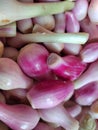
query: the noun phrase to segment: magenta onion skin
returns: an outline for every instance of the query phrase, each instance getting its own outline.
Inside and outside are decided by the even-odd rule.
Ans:
[[[64,33],[65,32],[66,24],[65,14],[64,13],[60,13],[55,15],[54,14],[55,22],[55,26],[54,31],[58,33]]]
[[[79,22],[76,18],[74,14],[71,12],[67,12],[65,13],[66,23],[66,28],[67,32],[75,32],[75,33],[79,32],[80,28],[80,26]]]
[[[60,104],[61,105],[58,105],[52,108],[46,109],[40,109],[38,110],[41,118],[42,119],[45,121],[52,123],[57,124],[67,130],[78,130],[79,128],[79,122],[74,118],[70,116],[70,115],[64,107]]]
[[[50,70],[48,68],[46,60],[47,62],[47,58],[49,54],[48,50],[42,45],[34,43],[33,44],[29,44],[24,47],[21,49],[17,59],[17,61],[24,73],[29,76],[38,80],[39,78],[39,80],[45,78],[49,78],[51,74],[50,75]]]
[[[96,61],[91,64],[90,65],[84,73],[76,80],[75,79],[74,85],[75,89],[77,89],[81,88],[85,85],[92,82],[98,81],[98,61]]]
[[[30,87],[33,83],[33,79],[30,78],[25,75],[22,71],[18,64],[13,60],[9,58],[0,58],[0,89],[5,90],[9,90],[13,89],[22,88],[26,89],[30,88]]]
[[[74,8],[72,11],[76,17],[78,21],[80,21],[84,19],[87,15],[88,7],[88,1],[86,0],[77,0]],[[81,6],[82,5],[84,6]]]
[[[80,52],[80,56],[81,56],[83,62],[87,63],[91,63],[97,60],[98,58],[98,42],[92,42],[86,45],[85,46]]]
[[[98,39],[98,29],[96,25],[89,20],[89,17],[87,17],[81,21],[80,22],[81,30],[84,32],[89,33],[89,41],[92,41]]]
[[[89,18],[92,23],[98,24],[98,15],[97,17],[98,9],[98,1],[96,0],[91,0],[88,10],[88,14]]]
[[[39,83],[35,84],[35,86],[32,86],[32,87],[28,93],[27,92],[27,97],[30,103],[34,109],[40,109],[51,108],[59,104],[63,101],[65,101],[69,100],[72,96],[74,92],[74,87],[72,82],[66,82],[66,83],[60,80],[44,80],[46,81],[37,82]]]
[[[16,130],[30,130],[34,128],[35,128],[35,127],[38,123],[40,118],[38,112],[29,106],[23,104],[15,105],[9,105],[1,103],[0,104],[0,120],[9,126],[11,129]]]
[[[78,78],[82,73],[85,69],[86,68],[86,64],[82,63],[82,62],[79,57],[74,56],[70,55],[69,56],[61,57],[55,53],[51,53],[48,58],[47,63],[50,69],[59,77],[64,78],[62,79],[67,79],[72,81]]]
[[[75,91],[75,101],[79,104],[85,106],[90,106],[98,97],[98,82],[92,82],[90,83]]]

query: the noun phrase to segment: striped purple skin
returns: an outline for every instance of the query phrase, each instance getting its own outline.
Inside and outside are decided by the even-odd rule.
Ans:
[[[34,43],[33,44],[29,44],[25,46],[25,47],[21,49],[19,54],[18,57],[18,61],[17,59],[19,66],[20,64],[21,69],[23,70],[25,74],[33,78],[36,78],[37,80],[41,78],[46,78],[50,77],[51,73],[49,69],[48,70],[47,62],[47,58],[49,54],[48,50],[42,45]]]
[[[59,77],[63,79],[71,80],[72,81],[78,78],[83,72],[86,68],[86,64],[82,63],[81,59],[78,57],[70,55],[69,56],[61,57],[58,55],[54,53],[51,53],[48,58],[48,65],[51,70]]]
[[[80,26],[79,21],[76,19],[75,15],[71,12],[67,12],[65,13],[66,23],[66,28],[67,32],[72,32],[76,33],[80,31]]]
[[[98,42],[92,42],[88,44],[80,51],[80,55],[81,57],[83,62],[87,63],[91,63],[97,60],[98,58]]]
[[[92,82],[90,83],[85,85],[81,88],[75,91],[75,101],[79,104],[85,106],[90,106],[98,97],[98,82]]]
[[[36,127],[36,126],[38,123],[40,118],[38,113],[37,110],[35,110],[29,106],[27,105],[22,104],[10,105],[4,103],[0,103],[0,120],[3,122],[12,129],[15,130],[31,130]]]
[[[32,87],[28,93],[27,92],[27,97],[30,103],[34,109],[38,109],[51,108],[58,105],[59,104],[65,100],[66,101],[70,99],[74,92],[74,87],[72,82],[66,82],[66,83],[60,80],[46,80],[39,82],[33,86]]]

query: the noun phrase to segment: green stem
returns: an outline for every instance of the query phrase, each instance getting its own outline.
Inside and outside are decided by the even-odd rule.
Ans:
[[[52,43],[55,42],[60,44],[61,43],[77,44],[85,44],[87,41],[89,36],[88,33],[54,33],[50,34],[46,33],[33,33],[31,34],[25,34],[23,35],[24,39],[27,39],[31,42],[48,42]]]
[[[39,16],[47,15],[51,15],[60,13],[64,12],[68,10],[72,10],[74,7],[75,3],[70,1],[53,2],[39,3],[23,3],[16,0],[0,0],[0,26],[8,24],[12,22],[24,19],[31,18]]]

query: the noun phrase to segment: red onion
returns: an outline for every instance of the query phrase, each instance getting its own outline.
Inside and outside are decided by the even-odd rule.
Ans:
[[[80,52],[80,56],[81,56],[83,62],[88,63],[90,63],[96,61],[98,58],[98,42],[93,42],[95,43],[90,43],[85,46]]]
[[[73,83],[71,82],[66,82],[66,83],[60,80],[45,80],[47,81],[43,81],[39,82],[33,86],[32,87],[28,93],[27,92],[27,97],[29,101],[33,108],[39,109],[40,107],[40,109],[43,108],[50,108],[55,106],[59,104],[63,101],[66,101],[70,99],[73,94],[74,90],[73,87]]]
[[[21,104],[19,105],[9,105],[1,103],[0,104],[0,120],[9,126],[11,129],[16,130],[30,130],[32,129],[38,124],[39,120],[40,119],[38,114],[36,110],[35,110],[29,106]]]
[[[77,0],[75,4],[75,7],[73,8],[73,12],[77,19],[77,20],[81,21],[82,20],[86,17],[88,8],[88,1],[86,0]],[[84,6],[81,6],[82,5]]]
[[[17,59],[18,63],[26,75],[27,74],[29,76],[34,78],[38,80],[38,79],[51,78],[52,75],[51,74],[50,70],[48,68],[46,60],[47,62],[47,58],[49,54],[48,50],[43,46],[39,44],[35,44],[37,43],[33,44],[29,44],[24,47],[21,49]]]
[[[55,21],[55,26],[54,31],[57,32],[61,33],[65,32],[66,22],[64,13],[61,13],[54,15]]]
[[[74,80],[78,78],[82,73],[85,69],[86,67],[86,65],[85,64],[81,62],[80,58],[73,56],[69,56],[61,57],[55,53],[51,53],[48,58],[47,63],[50,69],[53,70],[53,71],[57,76],[62,78],[65,79]]]
[[[98,24],[98,15],[97,17],[98,9],[98,0],[91,0],[88,10],[88,14],[90,21],[96,24]]]
[[[78,104],[73,101],[70,100],[64,103],[65,110],[66,108],[67,112],[69,112],[70,115],[74,118],[78,116],[81,112],[82,111],[82,107]]]
[[[65,13],[66,21],[66,28],[67,32],[77,32],[75,33],[79,32],[80,28],[80,25],[74,14],[71,12],[67,12]]]
[[[33,20],[34,23],[37,24],[38,24],[49,30],[53,30],[55,26],[55,21],[53,16],[51,15],[46,15],[48,16],[44,15],[46,16],[35,17]]]
[[[84,33],[85,32],[89,33],[89,41],[92,41],[98,39],[98,29],[96,25],[90,21],[88,17],[87,17],[81,21],[80,22],[81,29]]]
[[[28,88],[32,85],[33,81],[33,80],[28,77],[24,74],[20,68],[17,63],[9,58],[0,58],[0,89],[5,90],[9,90],[19,88]]]
[[[98,97],[98,82],[92,82],[88,84],[87,84],[81,88],[75,91],[75,100],[78,104],[86,106],[90,106]]]
[[[89,83],[93,82],[98,81],[98,61],[94,62],[93,62],[85,72],[74,82],[75,89],[78,89]]]
[[[64,129],[69,130],[78,130],[79,129],[79,125],[78,121],[70,116],[70,115],[63,106],[60,105],[49,109],[43,109],[39,110],[40,117],[45,121],[58,124],[59,125],[63,127]]]

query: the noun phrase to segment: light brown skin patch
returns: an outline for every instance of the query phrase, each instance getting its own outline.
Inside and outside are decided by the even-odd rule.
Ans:
[[[3,23],[9,23],[11,21],[7,19],[5,19],[0,21]]]

